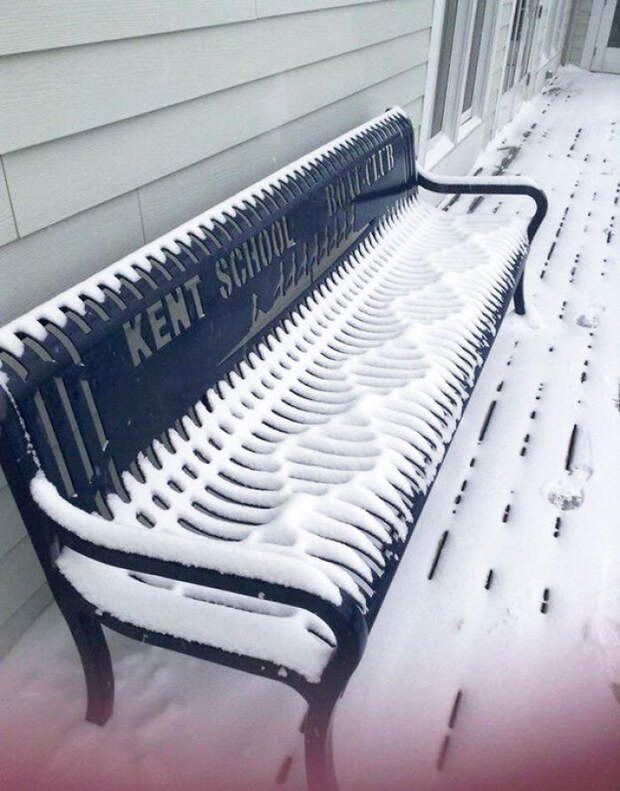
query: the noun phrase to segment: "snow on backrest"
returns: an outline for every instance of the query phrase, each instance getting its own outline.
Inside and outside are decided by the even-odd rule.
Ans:
[[[16,409],[0,409],[0,420],[12,422],[14,438],[26,430],[45,475],[75,504],[105,513],[104,494],[113,490],[124,497],[120,475],[143,449],[170,427],[217,382],[227,375],[267,333],[334,269],[349,249],[363,240],[379,218],[415,190],[415,164],[412,126],[398,107],[324,146],[171,232],[0,330],[0,383]]]

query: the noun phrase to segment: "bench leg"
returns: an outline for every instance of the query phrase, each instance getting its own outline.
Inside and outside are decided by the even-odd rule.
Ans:
[[[333,761],[332,738],[332,726],[333,714],[337,698],[332,701],[314,701],[310,702],[304,725],[306,776],[309,791],[338,791],[335,770]]]
[[[521,315],[525,315],[524,288],[524,273],[522,272],[521,276],[518,282],[513,296],[514,300],[515,310],[517,314]]]
[[[81,659],[85,678],[87,693],[87,702],[86,721],[103,726],[112,714],[114,698],[114,682],[111,658],[102,628],[98,620],[92,616],[82,613],[65,614]]]

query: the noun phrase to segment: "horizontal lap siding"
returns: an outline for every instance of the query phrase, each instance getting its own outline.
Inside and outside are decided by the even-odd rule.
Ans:
[[[422,31],[380,44],[212,94],[190,102],[6,155],[5,166],[11,190],[18,228],[21,234],[29,233],[74,213],[84,207],[94,205],[185,167],[322,107],[345,98],[423,61],[428,44],[428,31]],[[309,150],[304,141],[300,140],[303,151]],[[41,180],[48,186],[43,192],[40,188]],[[380,112],[386,107],[380,103],[375,111]],[[351,125],[343,118],[345,129]]]
[[[95,42],[137,37],[249,20],[255,17],[255,0],[220,0],[206,2],[199,0],[118,0],[2,0],[2,24],[0,28],[0,55],[75,46]]]
[[[294,159],[325,142],[325,128],[331,129],[333,135],[337,135],[381,112],[385,107],[399,102],[404,105],[416,97],[423,89],[425,74],[425,64],[423,64],[270,131],[190,167],[147,185],[139,190],[146,237],[153,238],[228,196],[251,182],[258,180]],[[241,170],[234,166],[241,160],[246,166]]]
[[[104,0],[40,0],[2,0],[2,24],[0,28],[0,55],[28,52],[165,33],[233,23],[257,18],[319,10],[382,1],[378,0],[205,0]]]
[[[6,483],[3,475],[2,486],[0,490],[0,524],[2,528],[0,531],[0,561],[26,535],[25,529],[16,505]],[[3,613],[0,609],[0,621],[2,621]]]
[[[3,324],[111,263],[144,243],[137,192],[132,192],[22,238],[0,248],[0,324]]]
[[[0,128],[0,154],[145,113],[343,54],[425,28],[430,24],[431,4],[398,0],[380,2],[310,13],[276,17],[231,25],[75,47],[5,57],[0,75],[0,115],[12,121]],[[423,8],[424,13],[415,12],[415,6]]]
[[[256,0],[256,5],[257,15],[260,17],[321,10],[329,8],[356,5],[362,2],[379,2],[382,0]]]
[[[433,0],[229,0],[225,2],[138,0],[133,2],[86,0],[31,0],[3,0],[0,33],[0,111],[6,122],[0,126],[0,325],[286,163],[397,103],[420,129]],[[0,657],[50,600],[50,595],[3,476],[0,472]]]
[[[17,231],[14,220],[6,181],[3,170],[0,166],[0,246],[5,244],[11,241],[17,237]]]
[[[24,535],[0,560],[0,633],[5,622],[40,588],[44,581],[44,575],[28,537]]]
[[[0,659],[2,659],[38,616],[52,601],[52,593],[45,582],[29,597],[19,607],[0,627]]]

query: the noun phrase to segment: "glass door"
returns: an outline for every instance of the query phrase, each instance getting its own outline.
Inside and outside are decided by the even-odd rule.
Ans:
[[[592,70],[616,73],[620,73],[620,0],[607,0],[602,10],[598,34],[592,62]]]
[[[513,117],[525,97],[527,86],[529,82],[529,63],[538,12],[539,0],[516,0],[502,88],[502,95],[499,102],[497,126],[501,126]]]

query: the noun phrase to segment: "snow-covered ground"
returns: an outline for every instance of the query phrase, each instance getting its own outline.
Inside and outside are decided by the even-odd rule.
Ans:
[[[480,158],[485,173],[491,173],[513,145],[519,148],[506,173],[532,176],[547,190],[551,209],[530,255],[526,277],[527,316],[508,315],[373,631],[366,653],[337,710],[334,738],[337,767],[343,791],[379,789],[620,789],[620,383],[620,235],[620,77],[565,70],[546,93],[529,103]],[[55,607],[49,607],[0,666],[0,787],[12,789],[250,789],[303,787],[302,701],[284,686],[109,634],[117,685],[115,713],[104,729],[83,722],[84,685],[75,649]],[[529,200],[489,197],[479,203],[463,197],[449,208],[451,212],[529,213]],[[448,533],[433,579],[427,577],[440,540]]]

